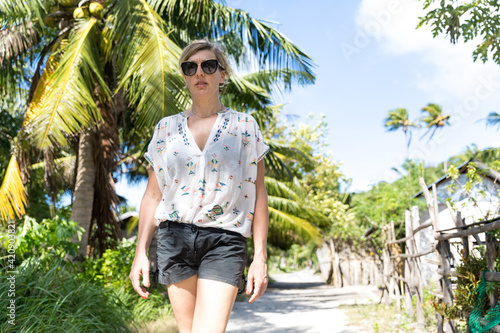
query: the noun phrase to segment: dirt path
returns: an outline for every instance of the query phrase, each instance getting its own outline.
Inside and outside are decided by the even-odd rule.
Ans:
[[[359,328],[348,324],[346,315],[338,306],[342,304],[362,304],[371,301],[378,301],[380,293],[376,287],[363,286],[347,287],[339,289],[324,285],[321,279],[311,271],[304,270],[292,273],[273,275],[274,283],[270,285],[263,297],[252,304],[248,304],[247,300],[243,298],[235,303],[227,329],[226,333],[245,333],[249,332],[270,333],[290,333],[297,332],[320,333],[347,333],[362,332]]]

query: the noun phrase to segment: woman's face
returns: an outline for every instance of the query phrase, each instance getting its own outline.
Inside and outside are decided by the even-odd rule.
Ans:
[[[185,83],[193,98],[201,99],[215,97],[218,99],[219,89],[219,84],[224,83],[225,76],[225,72],[221,71],[220,67],[212,74],[206,74],[202,69],[200,65],[203,61],[216,59],[215,54],[209,50],[204,50],[196,52],[186,61],[198,63],[198,66],[195,74],[191,76],[184,75]]]

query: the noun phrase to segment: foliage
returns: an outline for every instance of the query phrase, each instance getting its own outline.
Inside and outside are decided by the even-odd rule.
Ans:
[[[124,305],[112,289],[95,285],[84,279],[79,278],[73,265],[62,258],[53,257],[47,260],[47,264],[44,268],[34,261],[18,267],[15,277],[15,298],[5,297],[9,294],[10,283],[0,283],[0,294],[5,296],[0,297],[0,306],[5,310],[13,298],[15,302],[15,326],[10,324],[4,319],[0,325],[0,331],[6,332],[129,332],[132,314]],[[3,279],[10,276],[4,268],[0,274]]]
[[[304,164],[290,163],[288,165],[296,176],[296,182],[301,188],[300,195],[303,199],[306,206],[323,214],[311,216],[310,221],[326,235],[333,234],[337,237],[347,239],[354,235],[346,231],[355,229],[355,224],[349,211],[348,202],[350,198],[347,192],[350,182],[340,171],[341,163],[335,163],[327,150],[329,146],[326,140],[328,130],[324,115],[316,117],[311,113],[306,120],[297,126],[284,121],[283,126],[282,139],[296,147],[311,160]],[[346,191],[341,193],[341,183],[345,184]]]
[[[427,183],[432,183],[445,173],[438,167],[429,167],[425,168],[423,161],[420,161],[407,159],[402,166],[402,170],[394,169],[401,177],[391,183],[387,182],[381,182],[375,185],[368,191],[354,194],[351,202],[356,218],[363,222],[366,227],[373,224],[380,227],[391,221],[395,221],[396,237],[398,238],[404,235],[404,225],[403,221],[404,211],[414,205],[424,208],[426,203],[414,197],[420,191],[419,178],[423,176]]]
[[[490,112],[485,120],[486,120],[486,124],[487,128],[489,126],[495,127],[496,126],[498,127],[500,124],[500,114],[496,112]]]
[[[412,137],[412,133],[411,129],[419,127],[418,123],[414,121],[412,123],[409,119],[408,111],[404,108],[398,108],[389,111],[387,118],[384,119],[384,127],[386,127],[388,131],[396,131],[402,129],[406,139],[407,143],[407,147],[409,147],[411,142]]]
[[[500,31],[500,14],[499,16],[500,3],[498,0],[490,1],[483,0],[467,2],[460,2],[452,0],[424,0],[423,5],[426,14],[420,20],[418,27],[425,25],[431,25],[433,37],[443,34],[447,35],[450,39],[450,43],[457,43],[461,37],[466,43],[475,40],[480,40],[472,54],[474,61],[480,59],[485,63],[490,57],[498,64],[500,64],[500,47],[497,41]]]
[[[41,266],[46,266],[53,257],[62,258],[67,254],[76,255],[78,244],[71,241],[74,237],[80,237],[82,233],[82,228],[78,227],[76,222],[69,221],[68,219],[58,216],[52,219],[45,219],[38,223],[33,217],[25,216],[23,222],[18,225],[16,232],[16,263],[22,265],[28,265],[32,262],[36,262]],[[4,232],[0,234],[0,238],[2,245],[6,248],[8,238],[8,234]]]
[[[128,276],[130,272],[135,253],[135,249],[136,243],[125,240],[118,244],[117,249],[109,249],[104,252],[100,258],[87,258],[82,264],[83,274],[86,278],[95,283],[106,286],[111,286],[117,288],[121,288],[128,285],[130,283]]]
[[[157,319],[171,314],[171,309],[165,295],[165,288],[151,289],[149,300],[144,300],[138,296],[132,287],[128,275],[130,271],[135,251],[136,244],[126,241],[120,243],[116,249],[106,251],[101,258],[87,258],[78,268],[65,258],[67,254],[75,255],[79,244],[71,241],[77,235],[81,235],[82,231],[75,223],[59,216],[52,219],[45,219],[39,223],[33,218],[25,216],[23,224],[18,225],[16,235],[16,261],[15,266],[20,273],[16,277],[16,285],[26,284],[26,288],[30,288],[42,275],[48,279],[41,281],[40,292],[33,301],[34,306],[37,310],[39,306],[56,306],[51,304],[64,304],[61,316],[66,316],[66,312],[92,316],[85,308],[92,304],[90,300],[85,300],[88,296],[91,300],[94,293],[102,294],[96,300],[96,306],[106,306],[102,302],[113,303],[111,307],[120,306],[122,312],[118,311],[116,315],[121,317],[110,316],[109,328],[114,326],[113,320],[120,320],[122,325],[130,325],[131,317],[137,323]],[[82,310],[70,308],[77,306],[64,298],[81,301]],[[83,285],[73,290],[61,290],[61,285],[68,285],[69,289],[76,284]],[[2,244],[7,242],[7,234],[3,232],[0,236]],[[24,311],[28,311],[26,316],[34,316],[29,305]],[[83,329],[77,331],[94,331],[92,325],[87,330]],[[90,321],[90,318],[83,318],[81,325],[85,325],[85,320]],[[54,325],[53,320],[47,320],[47,325]],[[30,297],[29,289],[23,290]],[[97,322],[96,326],[104,324]],[[24,312],[20,316],[24,316]]]
[[[434,298],[432,303],[436,311],[447,318],[454,319],[460,319],[463,313],[470,313],[474,306],[477,296],[476,290],[481,281],[481,271],[486,269],[486,261],[483,256],[477,257],[472,253],[466,258],[463,256],[460,264],[457,268],[457,272],[458,276],[456,280],[457,286],[453,293],[453,305],[449,307],[445,304],[436,298]]]
[[[417,121],[410,122],[408,112],[405,108],[396,108],[396,109],[388,111],[388,115],[384,120],[384,127],[386,127],[387,131],[394,131],[402,129],[407,143],[407,148],[409,148],[412,137],[412,129],[422,127]],[[438,129],[442,128],[445,126],[450,125],[449,120],[451,115],[444,115],[442,107],[435,103],[429,103],[428,105],[423,107],[421,111],[427,114],[418,119],[427,130],[421,137],[422,138],[431,132],[429,139],[430,140]]]
[[[124,240],[118,244],[117,249],[109,249],[104,252],[100,258],[88,258],[82,263],[81,278],[93,284],[109,288],[116,291],[116,295],[123,304],[124,307],[133,314],[134,322],[139,323],[153,320],[173,314],[166,296],[166,288],[162,285],[150,289],[150,295],[146,301],[137,295],[132,286],[129,276],[135,253],[136,243]]]

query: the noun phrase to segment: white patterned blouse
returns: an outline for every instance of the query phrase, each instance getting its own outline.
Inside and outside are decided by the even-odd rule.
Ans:
[[[155,217],[159,222],[167,220],[193,224],[203,227],[215,227],[238,232],[248,238],[251,234],[251,227],[255,209],[256,193],[257,164],[269,150],[263,139],[259,126],[252,116],[227,108],[219,113],[203,151],[199,149],[187,125],[187,116],[183,113],[163,118],[156,127],[145,157],[153,167],[162,193],[162,199],[155,212]]]

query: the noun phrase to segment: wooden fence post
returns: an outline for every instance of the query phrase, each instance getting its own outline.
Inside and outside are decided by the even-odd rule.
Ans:
[[[411,317],[415,314],[413,313],[412,296],[412,291],[414,283],[414,271],[413,262],[410,257],[405,259],[405,266],[404,276],[406,281],[404,285],[405,285],[405,309],[407,314]],[[405,237],[411,237],[413,231],[412,228],[411,217],[410,213],[407,209],[405,212]],[[406,242],[406,251],[405,251],[407,255],[412,255],[412,248],[410,238]]]
[[[498,255],[498,244],[495,238],[488,232],[486,232],[486,259],[487,267],[488,271],[492,272],[496,272],[495,263],[496,259]],[[498,289],[495,289],[494,293],[489,295],[490,303],[491,308],[494,308],[498,303]]]
[[[391,282],[393,283],[394,289],[396,296],[396,305],[399,313],[401,310],[401,297],[404,292],[403,282],[399,282],[401,281],[391,278]],[[394,221],[391,220],[390,225],[390,231],[391,239],[396,241],[395,234]],[[391,274],[395,274],[397,275],[399,273],[396,260],[394,260],[393,263],[393,273]],[[398,287],[402,286],[402,288],[401,289]]]
[[[423,309],[423,295],[421,273],[420,257],[410,258],[413,262],[414,269],[414,273],[413,280],[416,292],[416,311],[417,323],[419,327],[423,328],[425,324]],[[416,255],[419,251],[416,242],[416,236],[413,232],[420,224],[419,212],[418,207],[414,206],[411,209],[410,218],[411,216],[411,229],[410,227],[412,237],[411,242],[412,252]]]

